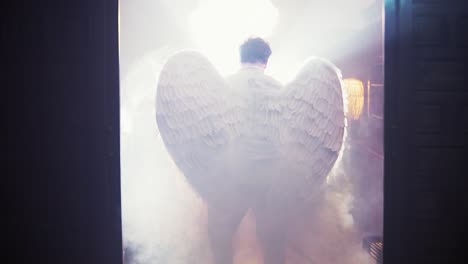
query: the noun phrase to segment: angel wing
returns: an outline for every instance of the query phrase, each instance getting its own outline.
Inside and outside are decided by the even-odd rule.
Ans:
[[[230,97],[228,86],[226,82],[207,59],[197,52],[191,51],[185,51],[172,56],[165,64],[160,74],[157,90],[156,103],[156,118],[160,134],[167,149],[176,164],[199,194],[204,195],[211,190],[204,190],[210,186],[216,186],[216,181],[222,173],[226,173],[226,166],[222,165],[227,160],[226,155],[232,133],[235,129],[234,125],[239,121],[235,110],[235,105]]]
[[[345,129],[345,120],[343,108],[342,81],[341,74],[338,68],[324,59],[312,58],[307,61],[292,82],[288,84],[282,97],[283,110],[280,131],[282,149],[283,171],[288,173],[288,182],[295,183],[294,189],[307,197],[314,193],[314,188],[320,188],[336,162],[343,144]]]
[[[298,194],[307,196],[314,192],[314,187],[320,187],[335,163],[342,147],[345,124],[344,119],[341,75],[334,65],[322,59],[312,59],[301,69],[296,78],[281,91],[279,83],[254,70],[247,70],[226,81],[219,74],[207,59],[195,52],[180,52],[168,60],[161,73],[158,85],[156,112],[159,131],[168,151],[177,165],[197,192],[206,199],[210,194],[217,193],[217,199],[239,186],[260,184],[268,187],[271,194],[281,194],[279,199],[284,199],[285,192],[296,200]]]

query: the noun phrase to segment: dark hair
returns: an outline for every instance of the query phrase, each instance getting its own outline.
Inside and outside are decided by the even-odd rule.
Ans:
[[[269,58],[272,52],[270,47],[268,43],[261,38],[248,38],[240,47],[240,51],[241,63],[256,63],[261,62],[259,63],[267,64]]]

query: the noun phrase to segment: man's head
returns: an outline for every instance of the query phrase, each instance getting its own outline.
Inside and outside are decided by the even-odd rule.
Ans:
[[[259,64],[266,65],[271,54],[271,49],[268,43],[261,38],[248,38],[240,47],[240,55],[242,64],[248,63],[255,64]]]

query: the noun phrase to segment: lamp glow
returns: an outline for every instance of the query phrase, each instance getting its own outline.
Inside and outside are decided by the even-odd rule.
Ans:
[[[344,84],[347,101],[347,114],[350,119],[357,120],[361,115],[363,110],[364,102],[364,87],[362,81],[353,78],[349,78],[344,80]]]

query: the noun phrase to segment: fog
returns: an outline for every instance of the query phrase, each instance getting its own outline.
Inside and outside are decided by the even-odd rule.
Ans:
[[[211,263],[211,255],[206,235],[205,220],[206,209],[202,200],[193,192],[168,155],[157,130],[155,115],[155,102],[158,74],[167,57],[182,49],[195,49],[206,55],[224,76],[238,69],[238,46],[247,36],[254,35],[264,37],[271,45],[273,52],[266,73],[284,83],[291,79],[305,59],[310,56],[322,56],[333,61],[339,58],[345,52],[336,48],[351,35],[366,26],[361,14],[374,0],[330,0],[326,1],[284,0],[197,0],[192,1],[186,0],[120,0],[120,26],[121,124],[122,210],[125,257],[126,263]],[[362,178],[369,174],[382,174],[382,161],[377,161],[371,166],[353,156],[360,147],[347,140],[340,160],[329,177],[329,188],[323,197],[307,205],[295,219],[290,228],[290,246],[288,250],[288,263],[373,263],[372,259],[362,248],[362,237],[369,234],[381,235],[382,193],[381,180],[366,181]],[[236,263],[261,263],[261,255],[255,240],[255,224],[253,215],[249,212],[243,221],[236,236]],[[256,20],[248,20],[259,12]]]

